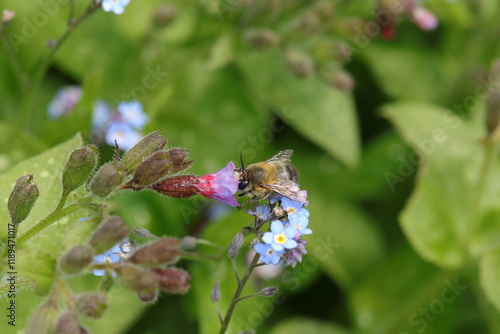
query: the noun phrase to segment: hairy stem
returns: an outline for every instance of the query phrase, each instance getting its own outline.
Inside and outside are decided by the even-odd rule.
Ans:
[[[240,296],[258,261],[260,257],[260,254],[256,253],[251,262],[244,275],[239,283],[229,306],[226,314],[222,323],[221,328],[219,334],[223,334],[227,331],[228,326],[236,305],[240,300]]]
[[[63,209],[59,210],[55,210],[48,216],[42,220],[37,224],[28,229],[17,241],[17,246],[19,247],[35,235],[44,229],[60,219],[82,208],[78,203],[70,205]]]

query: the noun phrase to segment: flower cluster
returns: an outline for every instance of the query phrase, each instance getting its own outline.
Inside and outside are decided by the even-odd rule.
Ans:
[[[104,137],[107,144],[111,146],[115,146],[115,141],[121,149],[127,151],[140,141],[142,137],[141,131],[148,122],[149,118],[144,112],[142,104],[135,100],[128,102],[123,101],[118,104],[116,110],[112,110],[110,106],[101,100],[95,101],[92,119],[93,132],[101,134],[99,137]]]
[[[95,143],[99,144],[104,141],[111,146],[115,146],[115,141],[122,150],[127,151],[139,142],[143,136],[141,132],[149,121],[148,117],[144,112],[142,104],[138,101],[122,101],[118,103],[116,109],[112,109],[107,103],[101,100],[97,100],[94,104],[92,115],[92,120],[93,138]],[[59,90],[49,104],[47,110],[48,117],[54,120],[64,116],[70,115],[82,98],[82,88],[79,86],[65,86]]]
[[[293,201],[286,197],[282,196],[278,196],[270,201],[271,205],[275,205],[272,212],[283,212],[282,217],[270,216],[275,218],[270,225],[270,231],[266,232],[262,235],[262,239],[263,243],[259,243],[254,246],[255,251],[262,256],[259,259],[267,264],[271,263],[275,265],[283,258],[285,265],[290,265],[293,267],[302,260],[302,256],[307,253],[305,246],[307,243],[301,236],[312,234],[312,230],[307,227],[309,222],[309,211],[305,208],[303,203]],[[255,211],[249,211],[249,213],[254,215],[260,219],[266,219],[271,214],[268,206],[265,204],[257,207]]]

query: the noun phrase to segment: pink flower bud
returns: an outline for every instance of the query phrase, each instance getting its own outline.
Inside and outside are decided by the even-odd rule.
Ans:
[[[190,288],[190,283],[188,282],[191,278],[188,272],[182,269],[169,267],[164,269],[153,269],[153,272],[157,274],[159,278],[159,288],[162,290],[177,294],[183,294],[187,293]]]

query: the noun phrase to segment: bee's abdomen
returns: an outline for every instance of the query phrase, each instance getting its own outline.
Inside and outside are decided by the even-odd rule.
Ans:
[[[298,174],[295,168],[290,164],[283,164],[279,166],[277,166],[276,171],[278,178],[278,179],[285,180],[290,180],[294,182],[294,183],[298,183]]]

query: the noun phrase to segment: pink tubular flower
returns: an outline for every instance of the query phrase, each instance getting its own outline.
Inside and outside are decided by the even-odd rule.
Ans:
[[[199,177],[199,183],[191,184],[199,190],[202,196],[220,201],[234,207],[239,205],[235,198],[233,196],[238,189],[239,180],[233,175],[235,166],[233,162],[229,162],[224,168],[215,173],[206,175]]]

